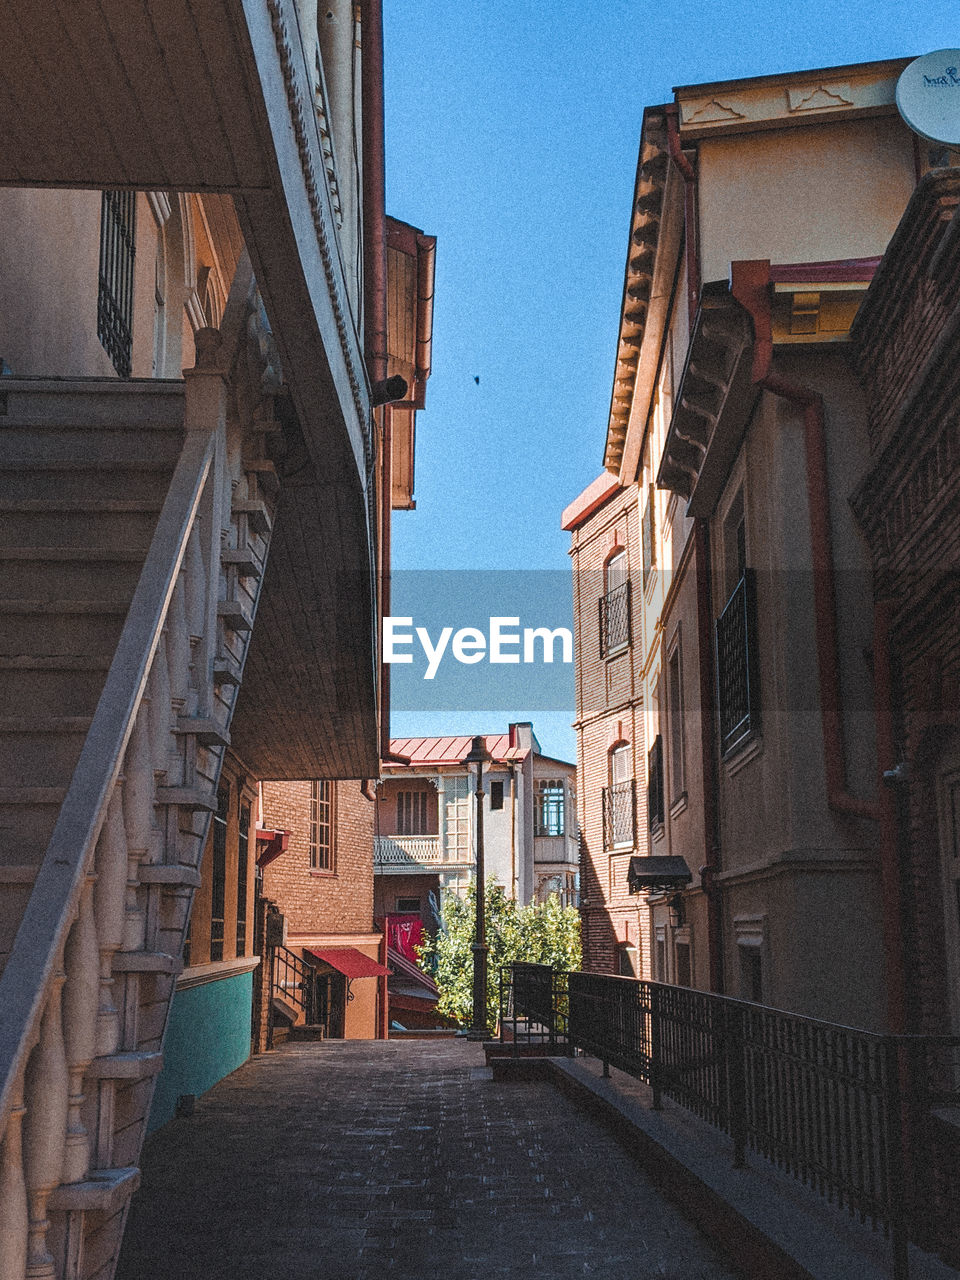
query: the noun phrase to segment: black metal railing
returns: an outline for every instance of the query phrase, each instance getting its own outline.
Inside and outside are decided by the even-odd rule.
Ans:
[[[543,965],[524,963],[516,963],[500,970],[499,1031],[501,1041],[512,1043],[515,1048],[522,1044],[544,1044],[558,1049],[566,1044],[568,1015],[567,989],[568,973]]]
[[[747,738],[759,731],[760,702],[757,663],[755,575],[748,569],[735,587],[716,623],[718,709],[721,753],[726,754]]]
[[[609,849],[616,847],[634,847],[636,840],[637,817],[636,810],[636,783],[633,779],[617,783],[603,789],[602,796],[604,831],[604,848]]]
[[[631,636],[630,604],[631,596],[631,585],[629,579],[608,591],[598,600],[599,612],[600,655],[604,657],[630,644]]]
[[[273,947],[272,982],[271,995],[280,999],[297,1011],[303,1013],[305,1022],[312,1025],[315,1021],[315,971],[295,953],[282,945]]]
[[[748,1150],[780,1167],[826,1199],[890,1234],[896,1280],[907,1277],[907,1239],[923,1242],[928,1230],[924,1205],[930,1203],[936,1178],[926,1154],[937,1109],[960,1106],[960,1036],[886,1036],[807,1018],[744,1001],[660,983],[579,972],[564,974],[525,964],[505,973],[502,982],[514,1025],[552,1029],[552,1042],[569,1052],[578,1049],[603,1061],[605,1075],[612,1065],[649,1084],[655,1109],[666,1097],[731,1136],[733,1164],[743,1165]]]

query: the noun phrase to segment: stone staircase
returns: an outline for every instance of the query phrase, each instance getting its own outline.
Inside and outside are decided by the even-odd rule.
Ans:
[[[244,360],[224,359],[217,331],[199,331],[197,367],[181,382],[3,380],[0,384],[0,1124],[0,1279],[5,1280],[109,1280],[115,1268],[130,1196],[139,1182],[138,1161],[199,867],[268,550],[277,482],[264,445],[274,424],[267,396],[247,394],[243,413],[229,375]],[[242,355],[248,310],[233,325]]]

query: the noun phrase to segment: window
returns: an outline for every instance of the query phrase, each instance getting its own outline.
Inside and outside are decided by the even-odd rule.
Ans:
[[[635,784],[632,774],[632,752],[629,744],[622,744],[611,750],[609,758],[609,771],[610,785],[603,791],[604,843],[606,848],[633,847],[636,833],[636,797]]]
[[[210,962],[224,960],[225,920],[225,896],[227,823],[230,793],[229,788],[220,788],[217,794],[217,810],[213,816],[212,849],[213,857],[212,876],[211,923]]]
[[[762,958],[761,950],[757,947],[742,945],[739,948],[741,998],[758,1003],[763,1003]]]
[[[646,588],[652,569],[656,567],[656,553],[654,544],[655,522],[655,486],[651,483],[648,487],[648,495],[642,519],[643,569],[643,584]]]
[[[397,833],[407,835],[419,835],[428,833],[428,792],[424,790],[402,791],[397,794]]]
[[[421,897],[397,897],[396,902],[396,911],[402,913],[419,913],[421,910]]]
[[[243,804],[240,809],[238,835],[237,911],[236,934],[236,957],[243,957],[246,952],[246,923],[250,812],[250,804]]]
[[[637,947],[630,943],[623,943],[618,948],[618,975],[632,978],[639,978]]]
[[[537,779],[535,786],[535,836],[562,836],[564,832],[564,810],[565,802],[563,781],[552,779]]]
[[[657,928],[655,939],[655,961],[656,967],[655,980],[662,983],[667,982],[666,949],[666,939],[665,930],[662,926]]]
[[[678,635],[668,661],[667,681],[668,687],[668,708],[670,739],[670,793],[672,802],[676,802],[683,794],[685,782],[684,757],[684,728],[681,643]]]
[[[689,943],[677,941],[675,945],[676,965],[676,984],[682,987],[692,987],[691,947]]]
[[[604,567],[604,593],[599,602],[600,656],[608,656],[628,646],[630,642],[630,584],[627,574],[627,558],[625,550],[619,550],[608,559]]]
[[[504,782],[501,780],[491,782],[490,787],[490,810],[502,810],[504,805]]]
[[[98,337],[120,377],[130,377],[132,365],[132,334],[134,277],[136,193],[129,191],[103,191],[101,206],[100,249],[98,286],[97,325]]]
[[[309,856],[311,869],[330,872],[334,871],[333,806],[333,783],[325,780],[311,781],[309,836]]]
[[[757,734],[760,727],[760,695],[757,665],[756,589],[753,571],[745,568],[716,624],[717,686],[721,755],[730,753],[748,738]]]
[[[664,824],[664,788],[662,739],[658,734],[648,755],[648,812],[649,824],[651,831]]]

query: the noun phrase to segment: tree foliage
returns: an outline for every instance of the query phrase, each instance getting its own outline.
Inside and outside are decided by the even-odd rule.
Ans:
[[[559,970],[578,969],[581,961],[580,918],[576,907],[562,907],[556,894],[545,903],[522,906],[507,896],[503,888],[491,880],[486,885],[485,916],[488,951],[488,1026],[495,1026],[498,1012],[500,968],[516,961],[548,965]],[[430,968],[440,992],[437,1011],[466,1026],[472,1021],[473,951],[476,911],[476,888],[472,883],[463,898],[450,890],[442,893],[441,928],[435,937],[428,936],[419,952],[424,966]]]

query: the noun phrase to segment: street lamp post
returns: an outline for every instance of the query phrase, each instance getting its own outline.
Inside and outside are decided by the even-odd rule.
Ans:
[[[488,951],[485,932],[485,885],[483,819],[483,767],[493,759],[486,750],[484,736],[473,736],[471,750],[462,762],[468,767],[476,765],[476,919],[473,952],[474,971],[473,976],[473,1008],[472,1025],[468,1033],[469,1039],[484,1040],[489,1034],[487,1022],[487,963]]]

